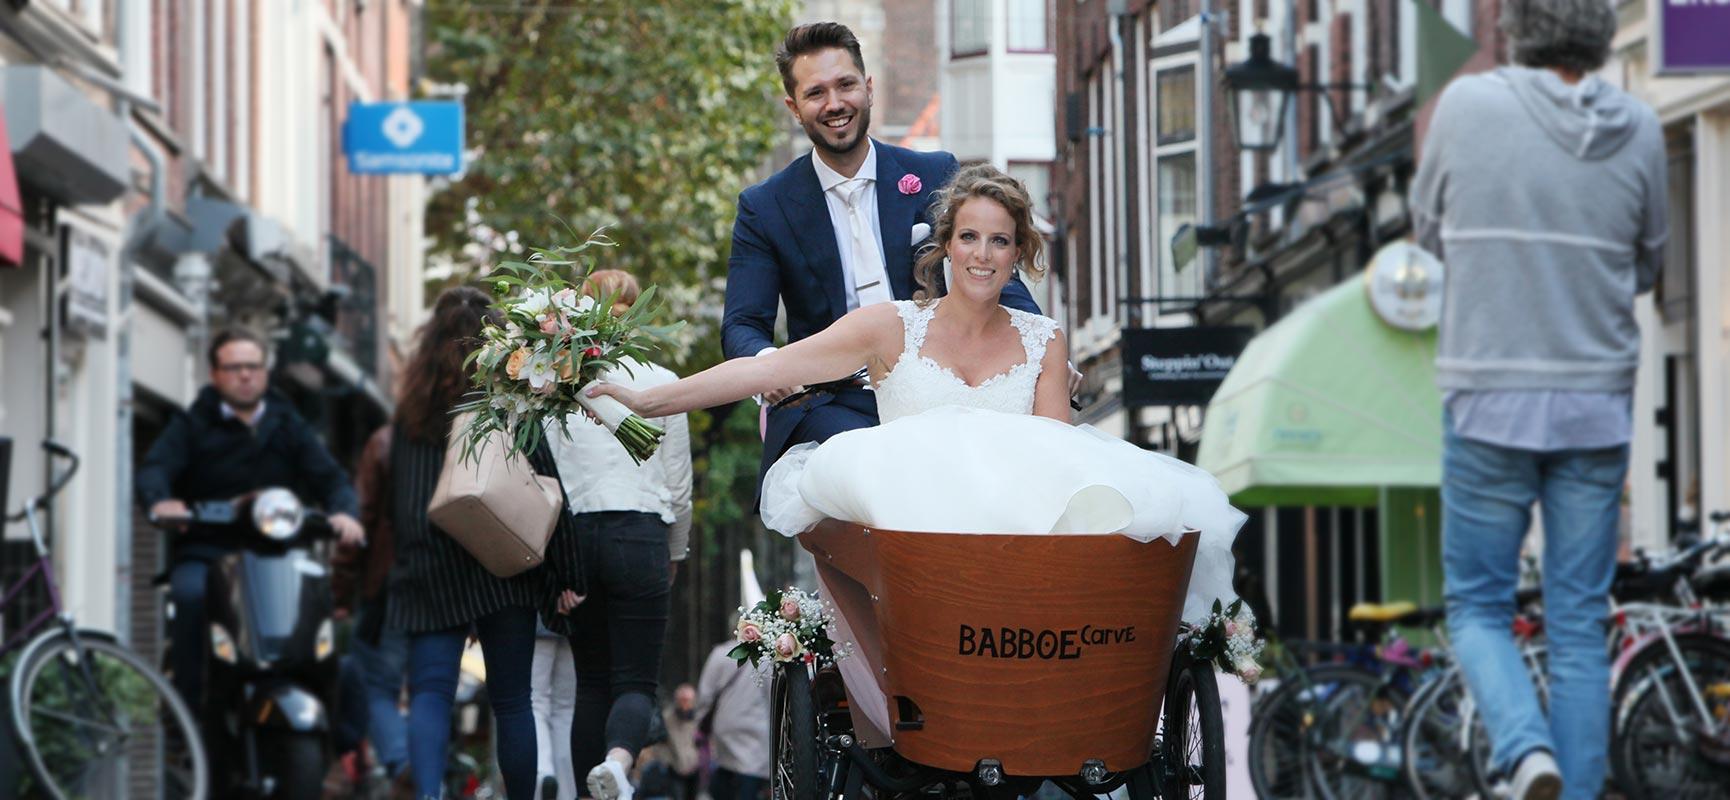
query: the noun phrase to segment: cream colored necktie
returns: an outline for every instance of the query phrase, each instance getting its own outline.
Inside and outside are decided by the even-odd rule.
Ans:
[[[871,231],[867,217],[861,207],[869,179],[855,177],[842,186],[843,196],[848,211],[853,257],[853,276],[854,288],[860,307],[882,302],[892,301],[893,297],[887,280],[882,251]]]

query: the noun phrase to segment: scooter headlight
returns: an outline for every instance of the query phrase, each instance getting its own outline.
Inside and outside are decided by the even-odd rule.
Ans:
[[[322,661],[334,652],[334,628],[331,619],[325,619],[317,630],[315,645],[315,659]]]
[[[257,530],[266,537],[280,541],[292,538],[300,529],[304,520],[304,507],[292,491],[282,488],[272,488],[261,491],[252,503],[252,516]]]
[[[230,635],[220,624],[212,623],[210,627],[211,653],[216,659],[232,665],[237,662],[237,649]]]

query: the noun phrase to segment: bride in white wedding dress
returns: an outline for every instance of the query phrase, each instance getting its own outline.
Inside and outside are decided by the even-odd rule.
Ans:
[[[921,259],[915,274],[927,293],[946,255],[949,262],[948,294],[940,299],[878,303],[851,312],[824,331],[762,356],[732,360],[682,380],[642,391],[602,383],[591,393],[612,395],[642,416],[652,418],[730,402],[781,387],[839,380],[867,368],[882,425],[838,434],[821,444],[796,445],[769,470],[761,496],[765,525],[791,537],[828,516],[888,530],[942,533],[1122,534],[1145,542],[1162,536],[1174,542],[1188,529],[1200,536],[1183,617],[1194,623],[1206,618],[1215,599],[1233,600],[1231,544],[1246,517],[1232,506],[1211,475],[1187,463],[1151,452],[1070,421],[1066,342],[1055,320],[1000,306],[999,295],[1017,267],[1036,279],[1043,272],[1029,198],[1020,184],[987,164],[962,169],[933,205],[935,251]]]

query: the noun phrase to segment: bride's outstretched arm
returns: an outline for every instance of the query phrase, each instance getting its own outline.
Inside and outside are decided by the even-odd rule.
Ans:
[[[1059,330],[1048,344],[1041,365],[1041,372],[1035,388],[1034,414],[1054,419],[1067,423],[1071,422],[1068,355],[1067,341],[1063,332]]]
[[[881,358],[890,349],[900,351],[902,324],[892,303],[880,303],[853,311],[823,331],[775,351],[759,356],[733,359],[672,383],[637,392],[615,384],[601,384],[591,389],[591,395],[609,394],[642,416],[652,418],[720,405],[778,388],[838,380]]]

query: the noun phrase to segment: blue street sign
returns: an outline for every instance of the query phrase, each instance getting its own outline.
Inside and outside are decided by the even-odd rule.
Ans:
[[[361,174],[415,173],[448,174],[461,171],[464,131],[463,107],[459,101],[414,101],[416,102],[352,103],[343,128],[343,147],[351,172]]]

